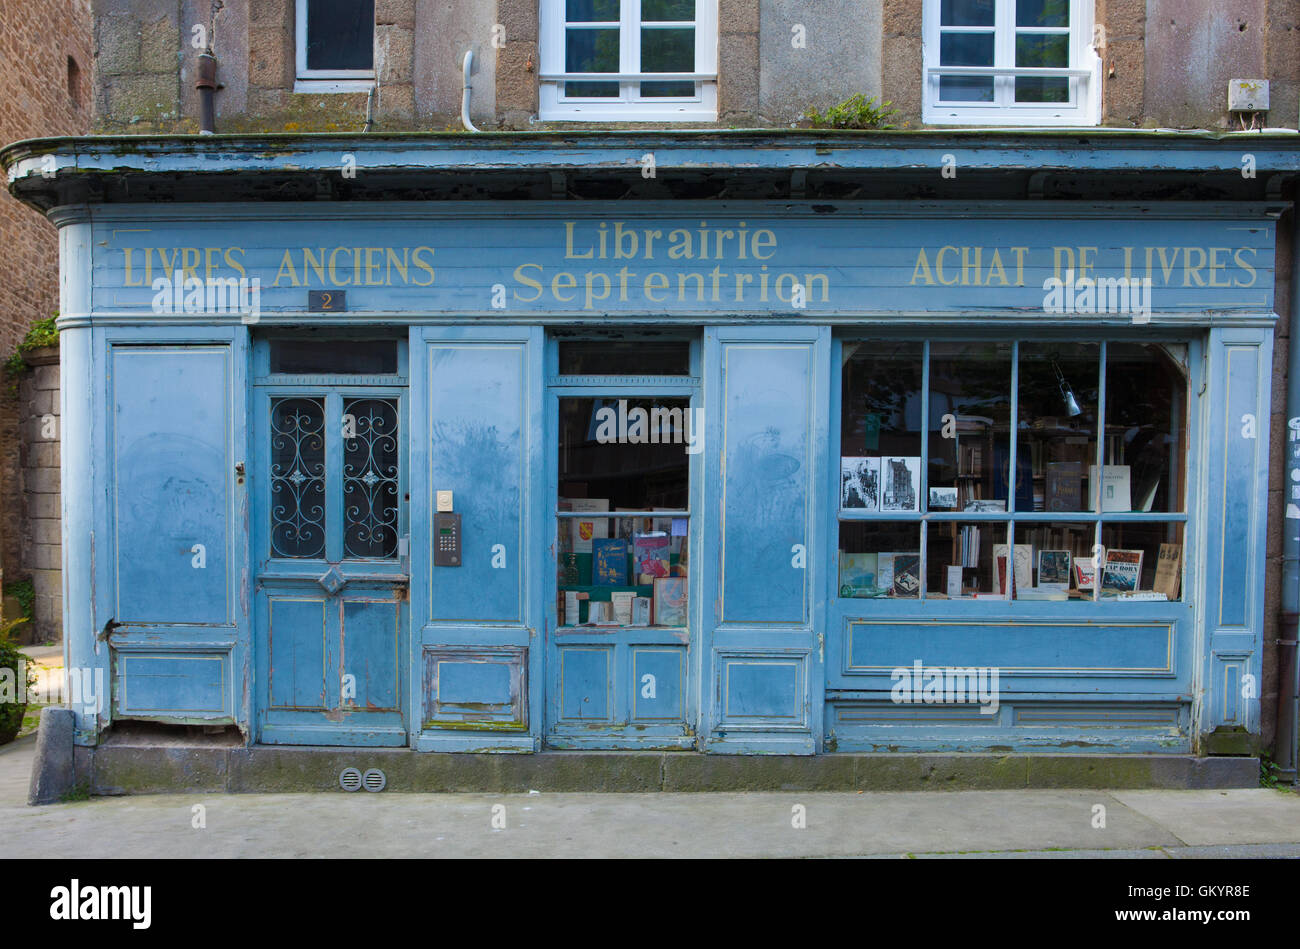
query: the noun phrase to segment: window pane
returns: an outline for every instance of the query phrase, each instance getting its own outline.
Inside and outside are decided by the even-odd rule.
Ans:
[[[922,345],[918,343],[872,340],[860,342],[846,341],[842,386],[841,445],[842,507],[852,509],[918,511],[920,487]]]
[[[695,0],[642,0],[641,9],[642,22],[671,21],[693,21],[695,17]]]
[[[920,594],[920,529],[918,523],[874,522],[840,523],[838,590],[842,598],[882,597],[918,598]]]
[[[1021,344],[1019,378],[1018,470],[1022,481],[1026,473],[1032,477],[1032,496],[1022,487],[1017,496],[1017,510],[1076,512],[1090,509],[1087,505],[1089,467],[1096,464],[1097,411],[1100,370],[1100,347],[1096,344],[1026,342]],[[1026,501],[1033,503],[1031,509],[1024,506]]]
[[[603,72],[618,73],[620,60],[619,33],[618,29],[568,29],[566,33],[566,73],[598,73]]]
[[[1096,525],[1080,522],[1017,524],[1017,543],[1028,549],[1032,583],[1024,583],[1024,573],[1016,585],[1018,599],[1059,599],[1063,594],[1070,599],[1093,599],[1095,589],[1095,571],[1092,560]]]
[[[1010,405],[1011,347],[1009,343],[955,342],[935,343],[931,345],[929,444],[929,485],[934,486],[956,486],[958,510],[1005,511],[1008,496]],[[1021,498],[1029,487],[1021,485]]]
[[[1018,77],[1015,81],[1015,97],[1017,102],[1066,103],[1070,102],[1070,80],[1066,78],[1042,77]]]
[[[994,78],[968,77],[941,77],[939,95],[940,101],[981,102],[994,102]]]
[[[374,0],[309,0],[307,11],[307,67],[312,70],[347,69],[367,70],[373,68]]]
[[[994,544],[1005,545],[1008,525],[991,522],[951,523],[931,522],[927,534],[927,598],[969,597],[979,594],[990,596],[999,592],[995,570]]]
[[[641,68],[642,73],[667,72],[693,72],[695,67],[695,32],[693,28],[673,28],[667,29],[643,28],[641,32]]]
[[[1069,40],[1066,34],[1032,34],[1018,33],[1016,39],[1016,67],[1066,68],[1069,64]]]
[[[398,345],[396,340],[271,340],[270,345],[270,372],[280,374],[396,374]]]
[[[940,21],[942,26],[993,26],[995,21],[995,0],[942,0]]]
[[[559,473],[561,496],[571,498],[593,498],[608,501],[607,510],[683,510],[687,508],[690,439],[701,436],[694,428],[688,400],[681,397],[629,397],[625,398],[566,398],[560,400]]]
[[[1021,27],[1053,27],[1068,28],[1070,24],[1070,0],[1016,0],[1016,26]]]
[[[1132,343],[1111,343],[1107,350],[1106,466],[1108,478],[1114,478],[1117,497],[1112,499],[1113,509],[1182,513],[1185,490],[1187,383],[1182,369],[1161,346]]]
[[[941,35],[940,50],[940,65],[951,66],[994,66],[994,37],[992,33],[945,33]]]
[[[1069,37],[1063,34],[1052,34],[1044,35],[1019,33],[1016,38],[1016,67],[1063,68],[1069,66]],[[1016,82],[1016,102],[1068,102],[1070,97],[1070,79],[1049,77],[1017,77]]]
[[[1115,524],[1103,524],[1102,541],[1105,551],[1100,572],[1101,597],[1106,598],[1137,594],[1145,599],[1159,598],[1159,593],[1171,600],[1181,599],[1184,566],[1183,523]]]
[[[270,431],[270,507],[272,556],[290,558],[319,558],[325,555],[325,457],[324,400],[319,398],[272,399]]]
[[[563,84],[563,96],[570,98],[617,98],[620,94],[620,85],[616,82],[575,82],[571,81]]]
[[[566,0],[566,22],[618,22],[620,18],[620,0]]]
[[[641,82],[640,87],[640,95],[645,98],[693,98],[697,95],[695,81],[671,81],[669,82]]]
[[[398,538],[399,438],[398,403],[389,399],[344,399],[343,449],[344,555],[349,558],[378,559],[392,558],[396,555]]]
[[[690,375],[690,345],[688,341],[612,341],[561,341],[559,345],[559,371],[561,375]]]
[[[646,626],[685,627],[689,560],[687,517],[621,518],[595,516],[557,519],[557,608],[559,625]],[[560,510],[579,510],[593,500],[560,498]]]
[[[691,417],[687,398],[634,397],[617,399],[566,398],[560,400],[558,512],[591,512],[591,518],[557,518],[557,607],[563,624],[686,626],[688,517],[616,517],[604,512],[631,511],[684,511],[688,504]]]

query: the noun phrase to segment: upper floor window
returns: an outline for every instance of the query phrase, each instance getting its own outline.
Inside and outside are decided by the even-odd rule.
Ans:
[[[296,0],[296,37],[297,77],[296,91],[357,91],[370,88],[374,78],[374,0]]]
[[[539,119],[543,120],[614,121],[714,121],[717,113],[717,0],[541,0],[541,78]]]
[[[924,0],[924,92],[923,121],[929,124],[1044,126],[1093,126],[1100,122],[1100,60],[1093,47],[1093,0]]]

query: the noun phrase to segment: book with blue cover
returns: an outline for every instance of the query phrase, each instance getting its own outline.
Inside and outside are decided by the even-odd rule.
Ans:
[[[627,540],[620,538],[598,538],[592,538],[593,552],[593,586],[622,586],[628,584],[628,567],[629,545]]]

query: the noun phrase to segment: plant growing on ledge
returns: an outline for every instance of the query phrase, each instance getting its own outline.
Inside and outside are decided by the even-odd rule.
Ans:
[[[23,339],[4,365],[6,376],[9,382],[7,393],[12,398],[17,398],[19,380],[28,368],[23,356],[29,351],[58,344],[58,332],[56,324],[58,311],[52,317],[35,321]]]
[[[875,96],[869,97],[858,93],[838,104],[830,107],[823,113],[812,107],[804,113],[804,117],[812,122],[814,128],[854,129],[868,129],[885,130],[897,128],[887,120],[900,113],[890,101],[878,102]]]
[[[37,682],[33,664],[27,661],[12,637],[12,631],[27,620],[26,616],[0,623],[0,746],[13,740],[21,729],[27,704],[27,696]]]

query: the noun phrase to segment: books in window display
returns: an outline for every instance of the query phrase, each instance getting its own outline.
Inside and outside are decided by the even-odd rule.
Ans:
[[[919,597],[920,581],[920,561],[919,552],[883,552],[878,555],[878,568],[877,583],[880,588],[887,591],[889,596],[907,598]]]
[[[1100,509],[1103,513],[1112,512],[1128,512],[1132,510],[1131,487],[1131,467],[1126,465],[1106,465],[1103,470],[1102,479],[1098,479],[1098,469],[1096,465],[1089,465],[1089,480],[1092,506],[1091,510],[1097,510],[1097,493],[1100,488],[1102,501]]]
[[[1132,594],[1139,591],[1143,550],[1110,549],[1106,551],[1101,580],[1101,592],[1107,595],[1120,594]]]
[[[881,468],[880,511],[919,512],[920,468],[920,456],[907,456],[905,457],[885,457],[881,459]]]
[[[868,598],[886,595],[889,591],[881,588],[878,582],[878,553],[850,553],[842,551],[839,554],[839,596],[846,598]]]
[[[633,571],[637,583],[644,585],[651,585],[655,579],[671,576],[671,537],[665,532],[657,531],[646,533],[636,533],[632,539]]]
[[[997,583],[999,595],[1014,595],[1018,591],[1032,589],[1032,546],[1025,544],[1015,544],[1014,563],[1011,570],[1011,583],[1008,584],[1008,563],[1009,550],[1007,544],[994,544],[993,549],[994,562],[997,566]]]
[[[854,457],[846,456],[841,458],[841,508],[874,511],[879,509],[881,459],[877,457]]]
[[[656,578],[654,586],[653,622],[655,626],[683,627],[687,626],[687,578],[683,577]]]
[[[623,586],[628,584],[628,566],[629,546],[626,540],[619,538],[593,538],[593,586]]]
[[[576,553],[593,553],[593,539],[607,537],[609,525],[607,518],[574,518],[570,520],[572,535],[572,550]],[[609,512],[609,499],[575,498],[566,500],[570,506],[571,511],[577,513]]]
[[[1157,565],[1152,591],[1163,593],[1168,600],[1177,600],[1179,596],[1181,577],[1181,568],[1182,546],[1178,544],[1164,543],[1159,546]]]
[[[1075,512],[1083,510],[1083,503],[1081,486],[1083,465],[1079,462],[1048,462],[1045,477],[1046,482],[1045,497],[1046,510],[1050,512]]]

